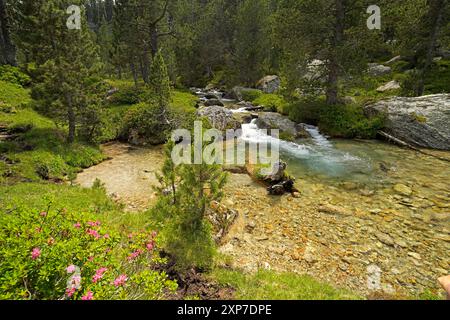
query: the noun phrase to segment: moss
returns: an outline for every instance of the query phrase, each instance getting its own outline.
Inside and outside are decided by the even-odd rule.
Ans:
[[[417,113],[413,113],[411,114],[412,116],[417,122],[422,123],[427,123],[427,121],[428,121],[426,117],[419,115],[415,114]]]
[[[287,103],[284,98],[280,95],[274,94],[263,94],[258,97],[258,98],[251,102],[255,103],[253,104],[264,106],[265,110],[265,111],[269,111],[278,112],[284,114],[286,114],[287,110],[286,109]]]

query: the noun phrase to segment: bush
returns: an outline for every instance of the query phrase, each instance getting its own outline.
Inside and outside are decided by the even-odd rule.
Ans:
[[[63,209],[53,211],[50,203],[43,211],[20,208],[11,211],[3,210],[0,215],[0,299],[81,299],[85,300],[98,299],[162,299],[166,292],[176,288],[176,284],[168,279],[165,274],[153,270],[153,266],[162,261],[158,256],[156,232],[144,232],[124,241],[89,214],[73,213]]]
[[[162,144],[166,142],[171,130],[171,126],[167,122],[170,116],[167,111],[165,115],[164,114],[160,107],[153,103],[141,103],[131,108],[126,114],[124,120],[124,130],[122,136],[131,141],[134,140],[134,141],[138,140],[143,142],[143,144],[148,143],[154,145]]]
[[[254,104],[264,106],[265,111],[278,112],[284,114],[285,114],[286,110],[285,111],[287,103],[282,96],[275,94],[263,94],[253,101]]]
[[[300,101],[289,106],[289,113],[291,120],[300,123],[305,123],[318,125],[323,132],[333,137],[344,138],[356,138],[371,139],[376,137],[378,131],[384,127],[384,117],[381,116],[368,119],[364,114],[363,109],[360,105],[344,105],[328,106],[321,98],[313,101]]]
[[[124,86],[120,88],[119,87],[117,92],[116,92],[110,97],[109,102],[114,105],[131,105],[139,103],[141,100],[141,96],[144,94],[145,90],[141,88],[136,88],[133,84],[133,86],[129,85],[131,86]]]
[[[261,95],[263,95],[262,91],[255,89],[244,89],[246,90],[242,90],[241,95],[242,93],[242,98],[244,101],[253,102],[258,99]]]
[[[0,66],[0,81],[3,81],[22,86],[23,87],[29,86],[31,83],[31,78],[20,70],[19,68],[8,65],[4,65]]]

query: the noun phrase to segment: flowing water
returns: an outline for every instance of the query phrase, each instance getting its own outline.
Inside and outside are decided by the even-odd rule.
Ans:
[[[225,191],[224,204],[239,211],[241,222],[236,224],[222,250],[233,257],[235,267],[253,271],[260,266],[277,270],[311,274],[315,277],[364,294],[370,294],[373,290],[368,287],[368,276],[374,276],[380,284],[374,288],[390,294],[417,295],[426,290],[439,291],[436,281],[437,277],[450,273],[450,163],[417,152],[378,141],[329,140],[315,127],[307,127],[312,138],[293,142],[281,141],[268,135],[253,122],[243,126],[242,139],[248,143],[266,142],[279,145],[282,160],[288,163],[288,172],[297,179],[296,185],[300,191],[299,199],[288,195],[281,197],[269,197],[264,188],[246,175],[232,175]],[[129,210],[138,212],[152,205],[157,197],[151,188],[157,183],[154,173],[161,168],[164,159],[163,148],[135,148],[117,142],[103,147],[111,159],[78,175],[77,182],[84,187],[90,187],[97,177],[105,184],[108,191]],[[439,152],[439,156],[450,158],[450,152]],[[371,275],[370,270],[378,270]]]

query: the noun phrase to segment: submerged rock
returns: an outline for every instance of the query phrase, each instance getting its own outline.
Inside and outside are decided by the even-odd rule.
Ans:
[[[395,97],[388,100],[383,100],[365,107],[365,111],[368,116],[383,114],[387,117],[385,125],[385,129],[388,133],[396,138],[413,145],[426,148],[430,148],[444,150],[450,150],[450,111],[450,94],[438,94],[419,97],[407,98],[409,97]]]

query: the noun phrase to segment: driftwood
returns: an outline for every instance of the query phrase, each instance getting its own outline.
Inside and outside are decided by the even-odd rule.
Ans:
[[[416,147],[393,136],[383,131],[379,131],[378,133],[382,136],[398,145],[408,148],[428,156],[430,156],[446,162],[450,162],[450,159],[438,156],[431,153],[429,153]]]

